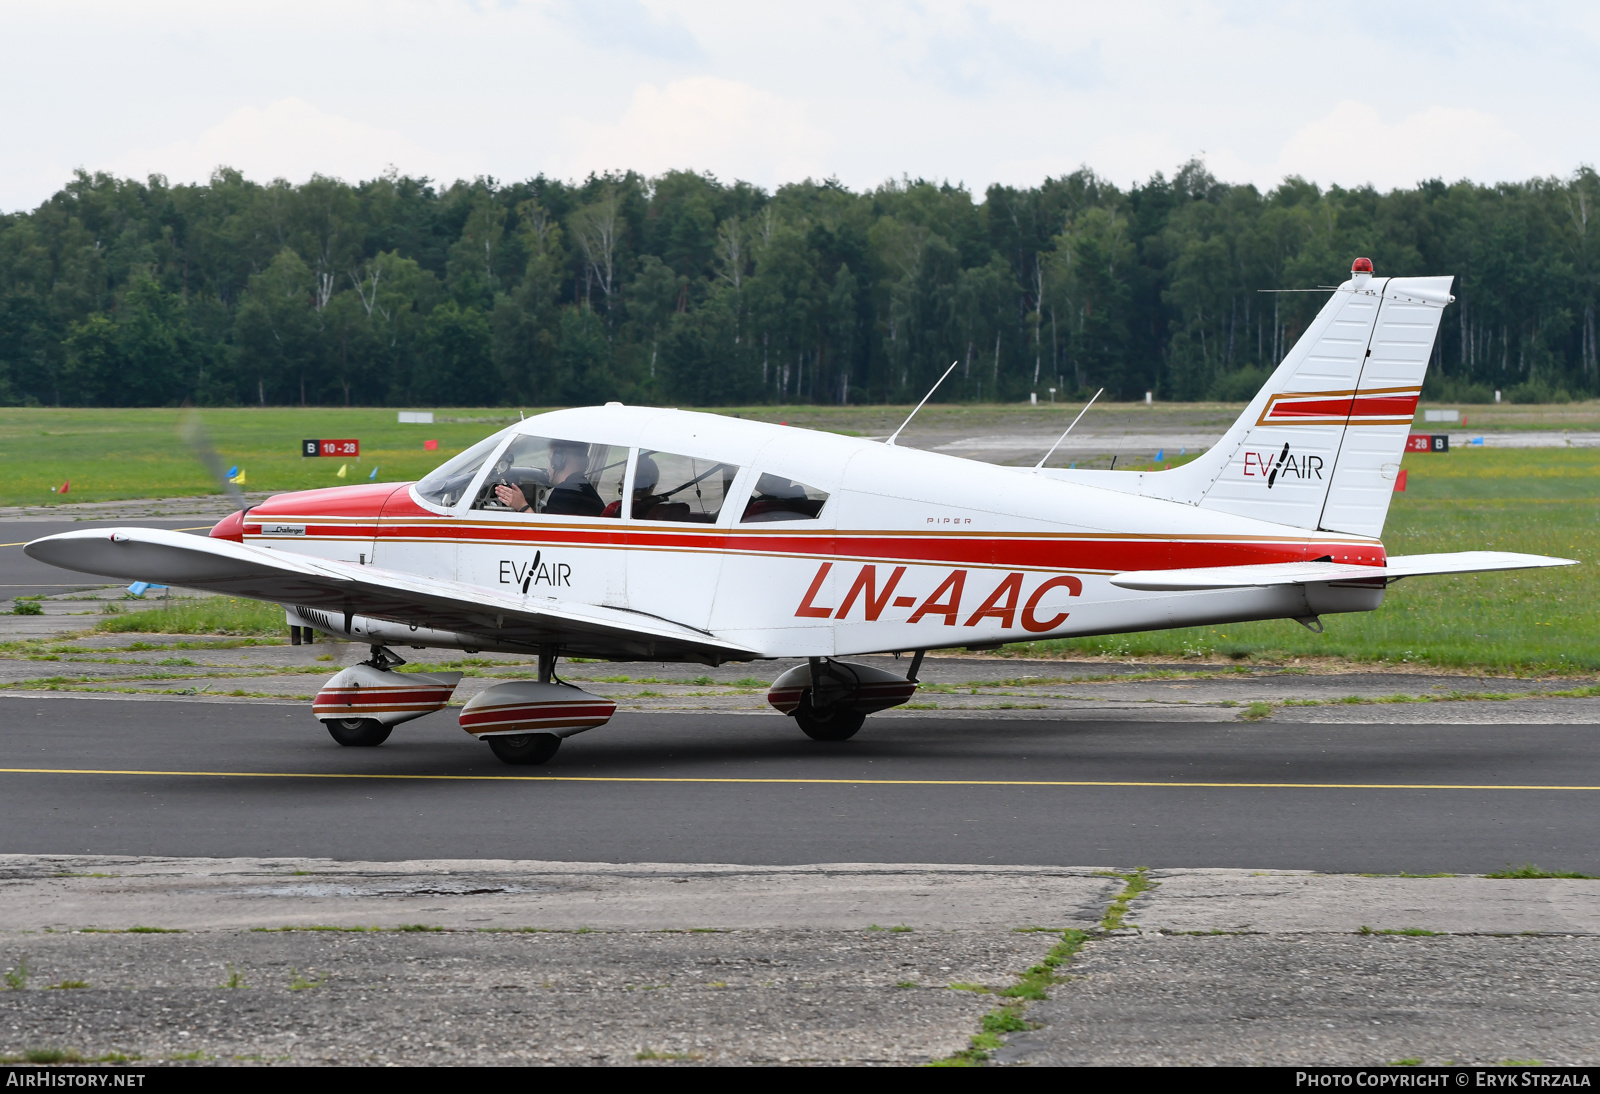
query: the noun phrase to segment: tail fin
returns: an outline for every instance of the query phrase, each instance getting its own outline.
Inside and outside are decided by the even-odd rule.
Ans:
[[[1243,414],[1215,447],[1196,461],[1171,471],[1143,476],[1136,492],[1291,526],[1370,536],[1380,536],[1444,306],[1451,302],[1451,277],[1373,278],[1369,260],[1357,258],[1351,279],[1338,288]]]

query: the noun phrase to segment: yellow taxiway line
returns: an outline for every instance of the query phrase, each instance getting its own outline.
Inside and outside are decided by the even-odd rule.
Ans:
[[[215,526],[213,525],[203,525],[184,528],[172,529],[163,529],[173,531],[182,532],[202,530],[207,530]],[[0,548],[24,546],[31,541],[21,541],[13,543],[6,543],[0,544]]]
[[[533,782],[830,785],[986,787],[1221,788],[1347,790],[1600,791],[1600,785],[1473,784],[1371,784],[1339,783],[1041,780],[838,779],[817,778],[655,777],[618,777],[534,775],[484,775],[206,771],[0,768],[0,774],[32,774],[299,779],[363,779],[427,781],[504,781]]]

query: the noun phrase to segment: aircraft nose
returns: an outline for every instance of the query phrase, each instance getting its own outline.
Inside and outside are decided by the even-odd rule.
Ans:
[[[209,537],[230,540],[239,543],[243,543],[244,510],[238,510],[218,522],[208,533]]]

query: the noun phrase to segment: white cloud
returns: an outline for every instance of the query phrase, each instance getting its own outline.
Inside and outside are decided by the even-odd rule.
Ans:
[[[687,166],[772,186],[809,175],[836,175],[855,188],[902,176],[1029,185],[1084,163],[1121,185],[1174,169],[1201,150],[1219,178],[1269,187],[1298,171],[1320,183],[1406,185],[1434,176],[1514,181],[1600,161],[1600,132],[1588,120],[1600,92],[1600,14],[1575,0],[1509,8],[1495,0],[1462,0],[1447,11],[1326,7],[1302,0],[1268,6],[1243,0],[1136,0],[1096,5],[1045,0],[814,0],[804,4],[754,4],[720,0],[239,0],[225,5],[188,0],[54,0],[47,4],[0,0],[7,21],[0,42],[0,210],[32,207],[83,166],[198,180],[225,161],[255,177],[370,176],[389,165],[447,180],[488,172],[504,180],[626,167],[652,172]]]
[[[404,173],[455,176],[436,156],[401,133],[331,114],[299,98],[283,98],[263,108],[244,105],[191,140],[129,151],[106,166],[116,173],[140,177],[158,172],[174,182],[204,181],[218,165],[235,167],[251,179],[264,180],[281,177],[300,183],[316,172],[353,181],[375,177],[391,165]]]
[[[663,88],[641,83],[616,124],[597,124],[571,118],[565,126],[577,145],[565,164],[565,173],[575,176],[612,169],[634,169],[650,175],[677,168],[710,171],[725,179],[741,179],[772,187],[788,181],[824,174],[830,136],[808,120],[806,106],[740,82],[703,75],[667,83]]]
[[[1274,178],[1297,174],[1309,179],[1355,186],[1369,181],[1382,189],[1411,185],[1436,176],[1452,181],[1462,178],[1499,179],[1505,163],[1530,164],[1530,155],[1520,139],[1493,113],[1435,105],[1386,124],[1376,106],[1348,99],[1331,111],[1297,131],[1288,139],[1271,171]]]

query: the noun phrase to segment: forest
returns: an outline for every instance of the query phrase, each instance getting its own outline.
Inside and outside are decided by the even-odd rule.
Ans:
[[[1425,182],[1409,190],[1325,188],[1295,177],[1268,191],[1219,181],[1197,161],[1123,189],[1086,168],[1028,189],[992,185],[981,196],[960,185],[903,178],[857,194],[834,180],[794,182],[772,191],[688,171],[503,182],[488,177],[445,185],[393,173],[354,185],[332,178],[256,183],[225,167],[200,186],[81,173],[36,209],[0,215],[0,405],[71,406],[270,405],[560,406],[612,400],[689,406],[916,401],[953,360],[959,364],[937,399],[988,402],[1078,397],[1104,386],[1111,397],[1240,400],[1250,397],[1360,254],[1372,258],[1379,275],[1454,274],[1457,280],[1427,381],[1433,398],[1557,402],[1600,394],[1595,321],[1600,245],[1587,231],[1600,197],[1596,171],[1515,183]]]

